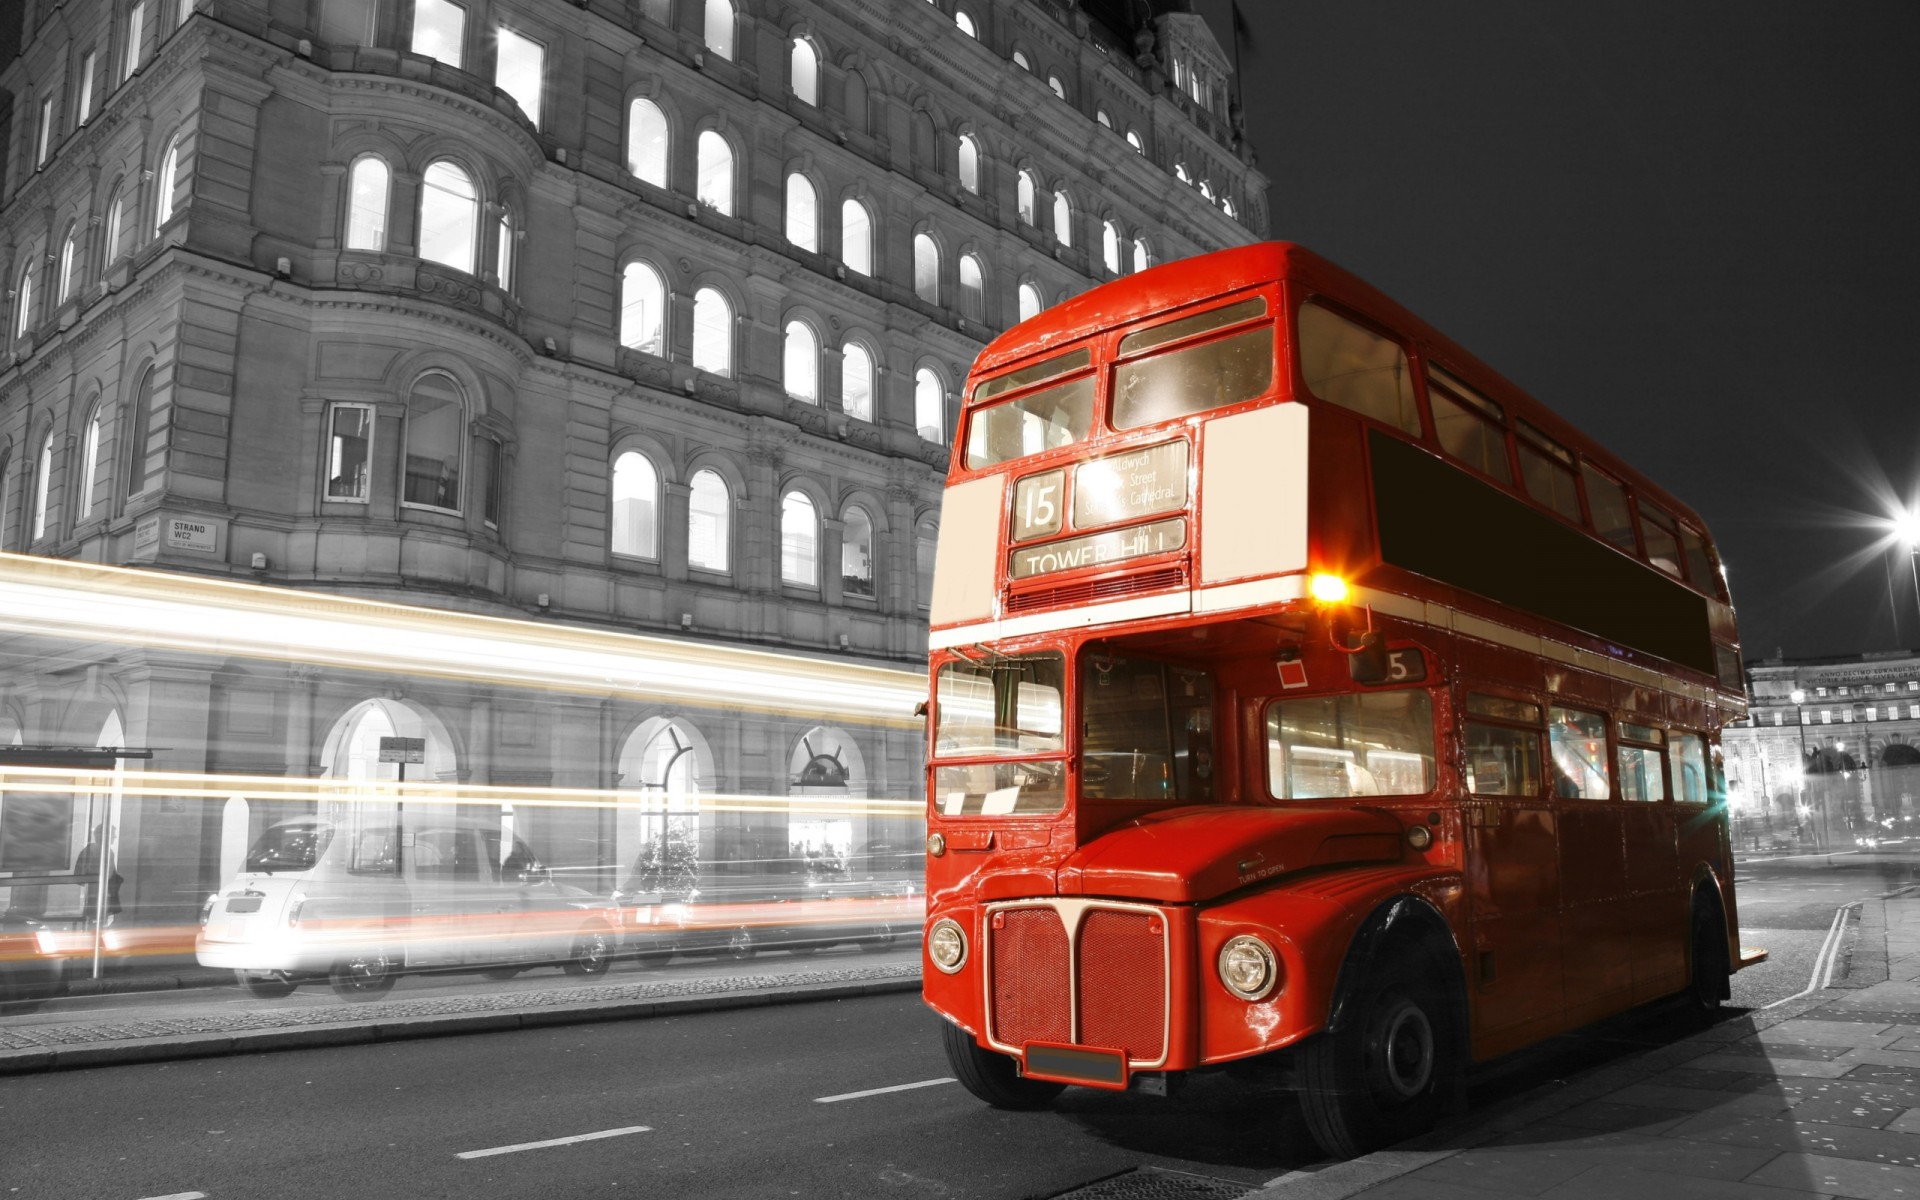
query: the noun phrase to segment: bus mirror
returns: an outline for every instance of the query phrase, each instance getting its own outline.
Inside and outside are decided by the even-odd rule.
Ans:
[[[1348,651],[1348,662],[1351,679],[1363,684],[1378,684],[1388,680],[1390,672],[1388,655],[1383,634],[1375,630],[1359,634],[1358,644]]]

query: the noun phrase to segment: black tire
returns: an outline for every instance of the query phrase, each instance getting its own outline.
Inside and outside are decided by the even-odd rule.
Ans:
[[[605,975],[610,968],[612,958],[611,943],[606,931],[597,929],[587,929],[576,935],[570,956],[562,965],[566,974],[578,977],[597,977]]]
[[[273,999],[282,998],[293,993],[298,984],[275,973],[259,974],[236,969],[235,974],[238,983],[254,997],[264,999]]]
[[[1302,1045],[1299,1054],[1302,1111],[1315,1142],[1332,1158],[1350,1159],[1423,1133],[1435,1125],[1457,1076],[1459,1057],[1442,975],[1428,955],[1416,955],[1404,965],[1388,965],[1361,981],[1350,996],[1352,1006],[1339,1030],[1320,1034]],[[1381,956],[1391,964],[1396,955]]]
[[[1689,983],[1686,995],[1689,1010],[1702,1024],[1710,1024],[1717,1018],[1721,1002],[1730,998],[1730,968],[1725,927],[1717,907],[1710,899],[1702,898],[1695,901],[1690,926]]]
[[[796,943],[787,947],[788,953],[793,957],[808,957],[817,953],[822,947],[817,943]]]
[[[486,978],[499,981],[513,980],[524,968],[517,966],[497,966],[484,969],[481,973]]]
[[[975,1097],[996,1108],[1022,1111],[1048,1108],[1065,1088],[1064,1084],[1021,1077],[1014,1058],[981,1048],[968,1033],[949,1022],[942,1021],[943,1047],[954,1076]]]
[[[875,934],[861,940],[858,945],[863,952],[880,953],[891,949],[897,944],[900,936],[888,925],[883,925]]]
[[[328,975],[329,982],[336,994],[345,999],[357,1002],[376,1000],[387,994],[392,988],[398,977],[397,967],[391,956],[382,949],[351,955],[335,962]]]
[[[758,951],[752,930],[744,925],[730,931],[721,952],[723,957],[735,961],[747,961],[754,958]]]

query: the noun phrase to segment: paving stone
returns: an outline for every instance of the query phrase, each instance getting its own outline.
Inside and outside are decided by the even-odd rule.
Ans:
[[[1780,1152],[1814,1154],[1908,1167],[1920,1167],[1920,1136],[1878,1129],[1711,1112],[1699,1114],[1668,1130],[1664,1136],[1678,1140],[1762,1148]]]
[[[1630,1086],[1610,1094],[1605,1099],[1616,1104],[1642,1106],[1650,1108],[1694,1112],[1710,1110],[1743,1112],[1751,1115],[1768,1116],[1783,1114],[1788,1111],[1789,1101],[1777,1092],[1736,1092],[1661,1085],[1656,1083],[1644,1083]]]
[[[1801,1019],[1809,1019],[1827,1022],[1884,1024],[1890,1026],[1912,1026],[1920,1031],[1920,1011],[1843,1007],[1831,1005],[1822,1005],[1803,1014]]]
[[[1776,1036],[1785,1041],[1813,1045],[1834,1045],[1851,1046],[1877,1042],[1880,1038],[1897,1036],[1898,1022],[1844,1020],[1801,1017],[1785,1021],[1761,1034],[1763,1040]]]
[[[1845,1060],[1822,1060],[1809,1058],[1771,1057],[1717,1053],[1694,1060],[1698,1067],[1756,1074],[1834,1078],[1845,1074],[1856,1065]]]
[[[1604,1100],[1591,1101],[1565,1110],[1552,1116],[1555,1122],[1588,1130],[1605,1131],[1628,1131],[1649,1134],[1657,1134],[1683,1122],[1691,1116],[1687,1112],[1620,1102],[1617,1091]]]
[[[1670,1069],[1649,1078],[1646,1082],[1661,1085],[1715,1091],[1727,1089],[1753,1079],[1770,1077],[1757,1077],[1751,1072],[1740,1070],[1712,1070],[1691,1066]]]
[[[1769,1058],[1794,1058],[1830,1061],[1857,1047],[1858,1042],[1820,1045],[1792,1042],[1782,1038],[1770,1038],[1763,1034],[1752,1040],[1733,1043],[1718,1049],[1717,1054],[1756,1055]]]
[[[1858,1161],[1815,1154],[1790,1153],[1780,1155],[1746,1177],[1745,1182],[1781,1188],[1802,1189],[1858,1200],[1913,1200],[1920,1195],[1920,1170]]]
[[[1649,1197],[1671,1197],[1689,1200],[1824,1200],[1826,1194],[1794,1188],[1779,1188],[1742,1181],[1717,1180],[1630,1168],[1623,1169],[1602,1165],[1540,1193],[1545,1200],[1645,1200]],[[1365,1200],[1372,1200],[1374,1193],[1368,1192]]]

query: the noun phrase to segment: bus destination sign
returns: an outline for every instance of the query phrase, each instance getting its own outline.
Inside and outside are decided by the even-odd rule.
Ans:
[[[1187,500],[1188,442],[1179,439],[1081,464],[1074,473],[1073,523],[1076,528],[1091,528],[1176,510],[1184,506]]]
[[[1017,549],[1011,554],[1011,578],[1022,579],[1048,573],[1099,566],[1123,560],[1179,550],[1186,543],[1186,523],[1184,518],[1175,518],[1146,525]]]

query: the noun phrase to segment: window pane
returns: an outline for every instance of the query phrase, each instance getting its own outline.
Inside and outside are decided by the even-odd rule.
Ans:
[[[920,437],[930,442],[944,443],[945,421],[945,404],[944,389],[937,375],[930,370],[923,368],[916,372],[915,391],[915,426]]]
[[[1505,484],[1511,484],[1511,470],[1507,455],[1505,428],[1446,393],[1435,388],[1429,393],[1436,434],[1442,447],[1447,453]]]
[[[937,530],[930,526],[923,526],[916,530],[914,547],[915,559],[915,592],[916,606],[923,611],[929,608],[933,584],[937,537]]]
[[[1467,789],[1473,794],[1494,795],[1538,796],[1540,788],[1540,754],[1538,734],[1534,731],[1469,722],[1465,727]]]
[[[70,233],[62,245],[58,266],[58,284],[57,303],[64,304],[71,294],[74,280],[75,236]]]
[[[967,466],[978,469],[1085,440],[1091,432],[1094,400],[1094,378],[1089,376],[972,412],[967,443]]]
[[[637,98],[630,104],[627,151],[629,172],[644,181],[660,187],[667,187],[668,129],[666,118],[659,107],[650,100]]]
[[[1548,719],[1549,751],[1554,774],[1554,794],[1559,798],[1608,799],[1610,792],[1607,758],[1606,718],[1598,714],[1550,706]]]
[[[959,261],[959,277],[961,293],[961,310],[965,317],[980,322],[985,322],[985,300],[983,271],[979,259],[972,254],[962,255]]]
[[[1622,485],[1583,462],[1582,466],[1588,506],[1595,530],[1603,539],[1630,554],[1637,554],[1637,545],[1625,491]]]
[[[695,368],[722,375],[731,375],[732,326],[730,305],[720,293],[712,289],[701,289],[695,295],[692,364]]]
[[[148,0],[137,0],[128,11],[126,53],[123,79],[130,77],[141,66],[145,35],[145,19]]]
[[[1568,460],[1547,451],[1527,437],[1518,437],[1516,441],[1525,490],[1531,498],[1576,523],[1581,520],[1574,471]]]
[[[135,394],[129,440],[129,472],[128,497],[139,495],[160,479],[164,471],[164,456],[157,464],[150,452],[153,373],[150,369],[142,376]]]
[[[411,49],[413,53],[433,58],[457,69],[463,65],[464,27],[466,16],[466,9],[447,0],[415,0]]]
[[[495,282],[498,289],[511,292],[513,284],[513,274],[515,237],[511,210],[502,210],[498,219],[496,233]]]
[[[1659,569],[1677,577],[1681,574],[1679,549],[1675,521],[1665,511],[1643,499],[1639,503],[1642,535],[1645,543],[1648,560]]]
[[[810,403],[818,403],[818,343],[812,330],[805,322],[795,321],[787,325],[784,332],[783,378],[787,394]]]
[[[620,455],[614,464],[611,488],[611,549],[616,554],[650,559],[657,558],[657,517],[659,494],[657,474],[651,462],[644,455],[630,451]]]
[[[430,164],[422,176],[420,257],[466,272],[473,272],[478,222],[478,195],[470,179],[462,169],[446,161]]]
[[[329,411],[326,500],[366,501],[369,497],[370,446],[373,429],[373,409],[356,405],[333,405]]]
[[[1276,798],[1294,800],[1384,795],[1420,795],[1432,789],[1435,777],[1434,739],[1430,697],[1423,691],[1398,691],[1283,701],[1267,709],[1268,788]]]
[[[1053,205],[1054,231],[1057,242],[1064,246],[1072,246],[1072,215],[1070,203],[1065,192],[1056,192]]]
[[[1688,577],[1697,587],[1711,595],[1723,596],[1718,572],[1714,569],[1702,536],[1690,527],[1682,525],[1680,529],[1682,546],[1687,568]]]
[[[81,471],[78,501],[80,520],[86,520],[92,513],[97,470],[97,457],[99,448],[101,416],[96,412],[88,421],[82,447],[80,466]]]
[[[96,63],[96,52],[89,51],[84,57],[81,64],[77,112],[77,121],[82,124],[89,120],[92,114],[92,104]]]
[[[1018,288],[1018,301],[1019,319],[1025,321],[1039,314],[1043,309],[1042,297],[1037,287],[1023,282]]]
[[[917,296],[929,303],[938,304],[938,254],[936,245],[927,234],[917,234],[914,239],[914,288]]]
[[[704,39],[708,48],[720,58],[732,60],[734,56],[734,10],[729,0],[706,0],[704,19]]]
[[[1119,344],[1118,357],[1126,358],[1163,345],[1234,325],[1264,315],[1267,309],[1266,299],[1256,296],[1238,302],[1205,310],[1199,313],[1149,325],[1124,336]]]
[[[811,587],[817,585],[817,545],[818,533],[814,507],[810,499],[798,492],[790,492],[783,498],[781,526],[781,577],[784,582]]]
[[[958,142],[958,172],[961,186],[970,193],[978,194],[980,189],[979,172],[979,154],[977,145],[971,136],[963,135]]]
[[[33,266],[29,265],[23,272],[16,292],[15,303],[15,338],[23,337],[32,324],[33,283]],[[30,252],[28,256],[30,265],[34,255]]]
[[[404,502],[458,511],[460,504],[461,441],[464,435],[462,393],[450,378],[438,374],[421,377],[410,394],[406,428]]]
[[[486,469],[485,492],[483,506],[483,518],[488,525],[499,528],[504,493],[503,454],[500,442],[490,438],[483,441]]]
[[[692,567],[719,572],[728,571],[729,564],[731,503],[728,490],[723,480],[715,472],[703,470],[696,473],[690,482],[689,497],[689,563]]]
[[[1623,745],[1618,748],[1618,760],[1623,801],[1656,802],[1666,799],[1661,750],[1653,747]]]
[[[1119,364],[1114,368],[1112,421],[1117,428],[1132,428],[1213,409],[1258,397],[1271,388],[1275,353],[1272,327],[1268,325],[1235,335]]]
[[[843,594],[870,597],[874,596],[874,576],[872,522],[863,509],[852,507],[844,515],[841,548],[841,566]]]
[[[818,237],[819,218],[815,186],[804,176],[796,173],[788,176],[786,186],[786,236],[788,241],[800,249],[815,252],[819,250]]]
[[[810,105],[818,105],[818,55],[809,41],[801,37],[792,43],[791,58],[792,89],[797,100]]]
[[[117,195],[110,205],[105,225],[104,250],[103,264],[112,262],[119,256],[122,227],[123,199]]]
[[[1022,171],[1018,177],[1017,190],[1017,206],[1019,218],[1023,224],[1032,225],[1037,224],[1037,187],[1034,179],[1030,173]]]
[[[512,30],[503,27],[498,30],[496,72],[497,86],[514,99],[533,126],[540,127],[543,84],[544,46]]]
[[[35,474],[35,486],[32,513],[32,539],[36,541],[46,536],[50,490],[50,479],[53,462],[53,438],[49,435],[43,442]]]
[[[940,757],[957,757],[1059,752],[1063,749],[1064,657],[1054,652],[1026,656],[1004,657],[991,664],[949,662],[939,670],[936,686],[935,754]]]
[[[1707,757],[1703,738],[1699,734],[1677,732],[1672,735],[1669,748],[1673,778],[1674,798],[1678,803],[1705,804],[1710,800]]]
[[[155,231],[156,235],[171,219],[174,214],[175,193],[177,179],[179,148],[176,143],[169,146],[162,162],[156,185],[156,202]]]
[[[871,356],[858,342],[848,342],[843,350],[841,409],[846,415],[863,420],[871,420],[874,374]]]
[[[701,133],[697,145],[697,198],[723,215],[731,215],[733,210],[733,159],[730,146],[720,134],[710,130]]]
[[[622,272],[620,338],[622,346],[655,355],[664,355],[665,288],[661,277],[650,264],[635,262],[627,265]]]
[[[851,270],[870,276],[872,272],[872,250],[871,219],[865,206],[857,200],[848,199],[842,205],[842,262]]]
[[[1422,432],[1406,355],[1399,344],[1311,302],[1300,307],[1299,330],[1301,370],[1306,386],[1321,399],[1386,423],[1416,437]]]
[[[379,157],[367,156],[356,160],[351,169],[349,179],[349,209],[346,234],[346,249],[380,251],[385,249],[387,226],[390,174],[387,165]]]
[[[1119,274],[1122,268],[1121,240],[1118,228],[1111,221],[1103,224],[1102,241],[1103,261],[1109,274]]]

